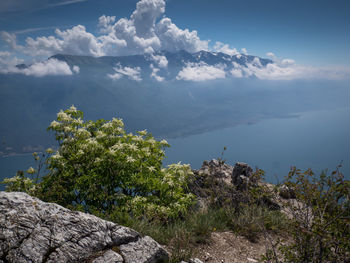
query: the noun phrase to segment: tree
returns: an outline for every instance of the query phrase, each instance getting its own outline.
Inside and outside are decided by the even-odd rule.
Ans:
[[[36,184],[34,195],[46,201],[54,202],[64,206],[107,217],[117,217],[124,214],[140,217],[145,216],[152,219],[164,220],[184,214],[193,203],[194,196],[186,191],[188,179],[193,174],[189,165],[174,164],[162,169],[162,161],[165,155],[164,148],[169,146],[165,140],[159,141],[155,140],[153,136],[146,131],[140,131],[135,135],[125,131],[123,121],[114,117],[111,121],[101,120],[83,122],[83,113],[73,106],[68,109],[57,114],[57,120],[52,122],[48,129],[54,132],[59,145],[58,150],[48,157],[47,162],[48,173],[41,178],[41,182]],[[14,179],[12,184],[8,184],[8,190],[14,190]]]

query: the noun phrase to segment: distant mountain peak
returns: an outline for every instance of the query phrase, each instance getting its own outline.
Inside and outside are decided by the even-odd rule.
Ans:
[[[98,57],[62,54],[57,54],[51,57],[58,60],[66,62],[70,67],[78,66],[82,74],[86,73],[90,75],[98,75],[103,74],[107,77],[111,77],[115,80],[120,80],[123,76],[130,77],[128,74],[138,74],[137,78],[130,78],[137,80],[143,80],[148,79],[156,81],[161,81],[166,80],[168,81],[181,79],[178,74],[186,70],[198,71],[200,67],[207,67],[202,70],[217,68],[227,73],[223,75],[232,76],[231,71],[238,67],[242,69],[247,68],[249,65],[258,68],[264,67],[273,62],[272,60],[250,55],[240,54],[231,55],[221,52],[215,52],[204,50],[199,51],[194,53],[190,53],[184,50],[180,50],[176,52],[160,51],[149,53],[135,55],[119,56],[106,56]],[[221,77],[223,73],[218,71]]]

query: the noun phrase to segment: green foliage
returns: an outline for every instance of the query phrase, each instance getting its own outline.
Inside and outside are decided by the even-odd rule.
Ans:
[[[36,163],[37,170],[32,167],[28,168],[25,172],[20,170],[15,174],[17,175],[11,178],[6,178],[0,183],[6,185],[6,191],[14,191],[25,192],[31,195],[35,195],[38,190],[38,185],[40,178],[40,172],[44,167],[47,163],[48,158],[54,151],[50,148],[44,152],[39,154],[34,151],[33,156]]]
[[[296,196],[296,200],[291,200],[286,203],[286,209],[290,217],[287,234],[292,237],[293,241],[289,244],[280,245],[279,248],[284,258],[284,262],[346,262],[350,257],[349,253],[350,249],[350,182],[345,180],[338,167],[337,170],[328,175],[324,172],[318,178],[310,169],[303,172],[293,168],[286,179],[285,185],[294,192]],[[264,259],[269,262],[281,262],[275,257],[276,253],[269,252]]]
[[[54,132],[59,145],[59,149],[47,158],[47,165],[48,173],[41,178],[41,182],[31,181],[26,177],[22,177],[8,180],[7,190],[17,190],[24,191],[34,194],[45,201],[54,202],[67,207],[92,213],[107,218],[117,218],[127,214],[141,219],[144,215],[153,220],[165,220],[185,214],[193,202],[193,195],[186,192],[188,179],[193,175],[189,165],[174,164],[162,169],[162,161],[164,157],[164,148],[169,146],[165,140],[157,141],[146,131],[140,131],[135,135],[124,130],[124,125],[121,119],[89,121],[84,122],[82,113],[73,106],[68,109],[57,114],[57,121],[53,121],[48,129]],[[37,172],[37,179],[40,171],[30,171],[33,173]],[[35,186],[35,191],[30,190]],[[22,188],[17,185],[24,185]]]
[[[35,192],[36,188],[34,183],[33,180],[24,175],[24,172],[22,171],[18,171],[14,177],[10,178],[6,178],[0,183],[6,184],[6,190],[11,192],[14,191],[26,192],[30,194],[32,194]]]
[[[242,204],[239,213],[234,213],[230,221],[228,224],[231,230],[238,234],[246,237],[249,241],[253,242],[257,242],[260,235],[265,233],[265,231],[273,232],[278,233],[283,231],[286,229],[287,221],[286,217],[279,211],[273,211],[263,206],[258,205],[254,204],[252,205]]]

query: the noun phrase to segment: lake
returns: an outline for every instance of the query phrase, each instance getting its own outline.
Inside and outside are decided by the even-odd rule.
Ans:
[[[288,174],[289,169],[293,165],[301,169],[311,168],[317,172],[327,169],[333,171],[342,160],[343,167],[341,171],[350,179],[350,108],[343,108],[335,110],[300,113],[298,118],[269,119],[250,125],[243,125],[177,139],[168,139],[171,147],[167,152],[167,163],[177,162],[190,163],[192,167],[198,169],[204,160],[220,157],[223,148],[227,147],[223,157],[231,165],[238,161],[247,163],[253,167],[257,166],[266,172],[266,181],[276,182]]]
[[[334,110],[319,111],[300,113],[297,118],[266,119],[254,124],[238,126],[175,139],[167,139],[171,146],[166,152],[167,157],[164,163],[167,164],[176,162],[189,163],[195,169],[199,169],[203,161],[220,157],[224,147],[228,147],[223,157],[231,165],[238,161],[247,163],[253,167],[258,167],[266,171],[266,180],[270,182],[281,181],[288,173],[290,166],[294,165],[301,169],[312,168],[316,173],[326,169],[333,170],[342,161],[343,166],[342,171],[346,178],[350,178],[350,108],[342,108]],[[0,158],[0,180],[6,177],[14,176],[17,170],[24,170],[34,165],[32,154]]]

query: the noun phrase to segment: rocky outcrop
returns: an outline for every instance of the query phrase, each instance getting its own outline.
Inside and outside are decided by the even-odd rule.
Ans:
[[[232,175],[235,168],[221,161],[220,161],[214,159],[210,161],[204,161],[202,167],[198,170],[194,170],[195,176],[193,182],[190,183],[189,188],[191,193],[195,194],[197,198],[197,202],[199,209],[204,210],[211,206],[218,207],[234,207],[241,202],[245,202],[248,201],[246,195],[235,186],[232,182]]]
[[[232,173],[234,168],[231,166],[221,161],[219,161],[215,159],[208,161],[204,161],[201,168],[195,172],[200,175],[207,175],[223,181],[227,183],[228,184],[230,184],[231,178]]]
[[[254,183],[258,182],[254,179],[253,174],[253,170],[248,164],[240,162],[237,162],[234,167],[233,170],[231,177],[232,181],[232,184],[236,186],[238,190],[246,190],[247,188],[250,183]]]
[[[268,207],[273,210],[279,210],[280,206],[277,201],[273,190],[268,183],[259,181],[259,177],[255,175],[252,168],[247,163],[237,162],[234,167],[220,161],[214,159],[210,161],[204,161],[202,167],[198,170],[193,171],[195,175],[193,182],[190,183],[189,188],[191,192],[196,195],[199,209],[204,210],[211,206],[218,207],[224,207],[226,206],[236,208],[237,205],[241,203],[249,203],[249,194],[247,190],[251,187],[256,186],[261,186],[261,189],[269,193],[271,197],[265,195],[256,201],[260,204]]]
[[[53,262],[58,263],[62,262],[123,263],[153,263],[164,262],[168,261],[168,255],[164,249],[150,237],[142,237],[134,230],[101,219],[91,215],[69,210],[56,204],[43,202],[24,193],[14,192],[0,192],[0,263],[14,263],[31,262],[36,263]]]
[[[284,199],[294,199],[296,198],[296,194],[294,190],[291,188],[285,185],[282,185],[279,189],[279,196],[283,198]]]

